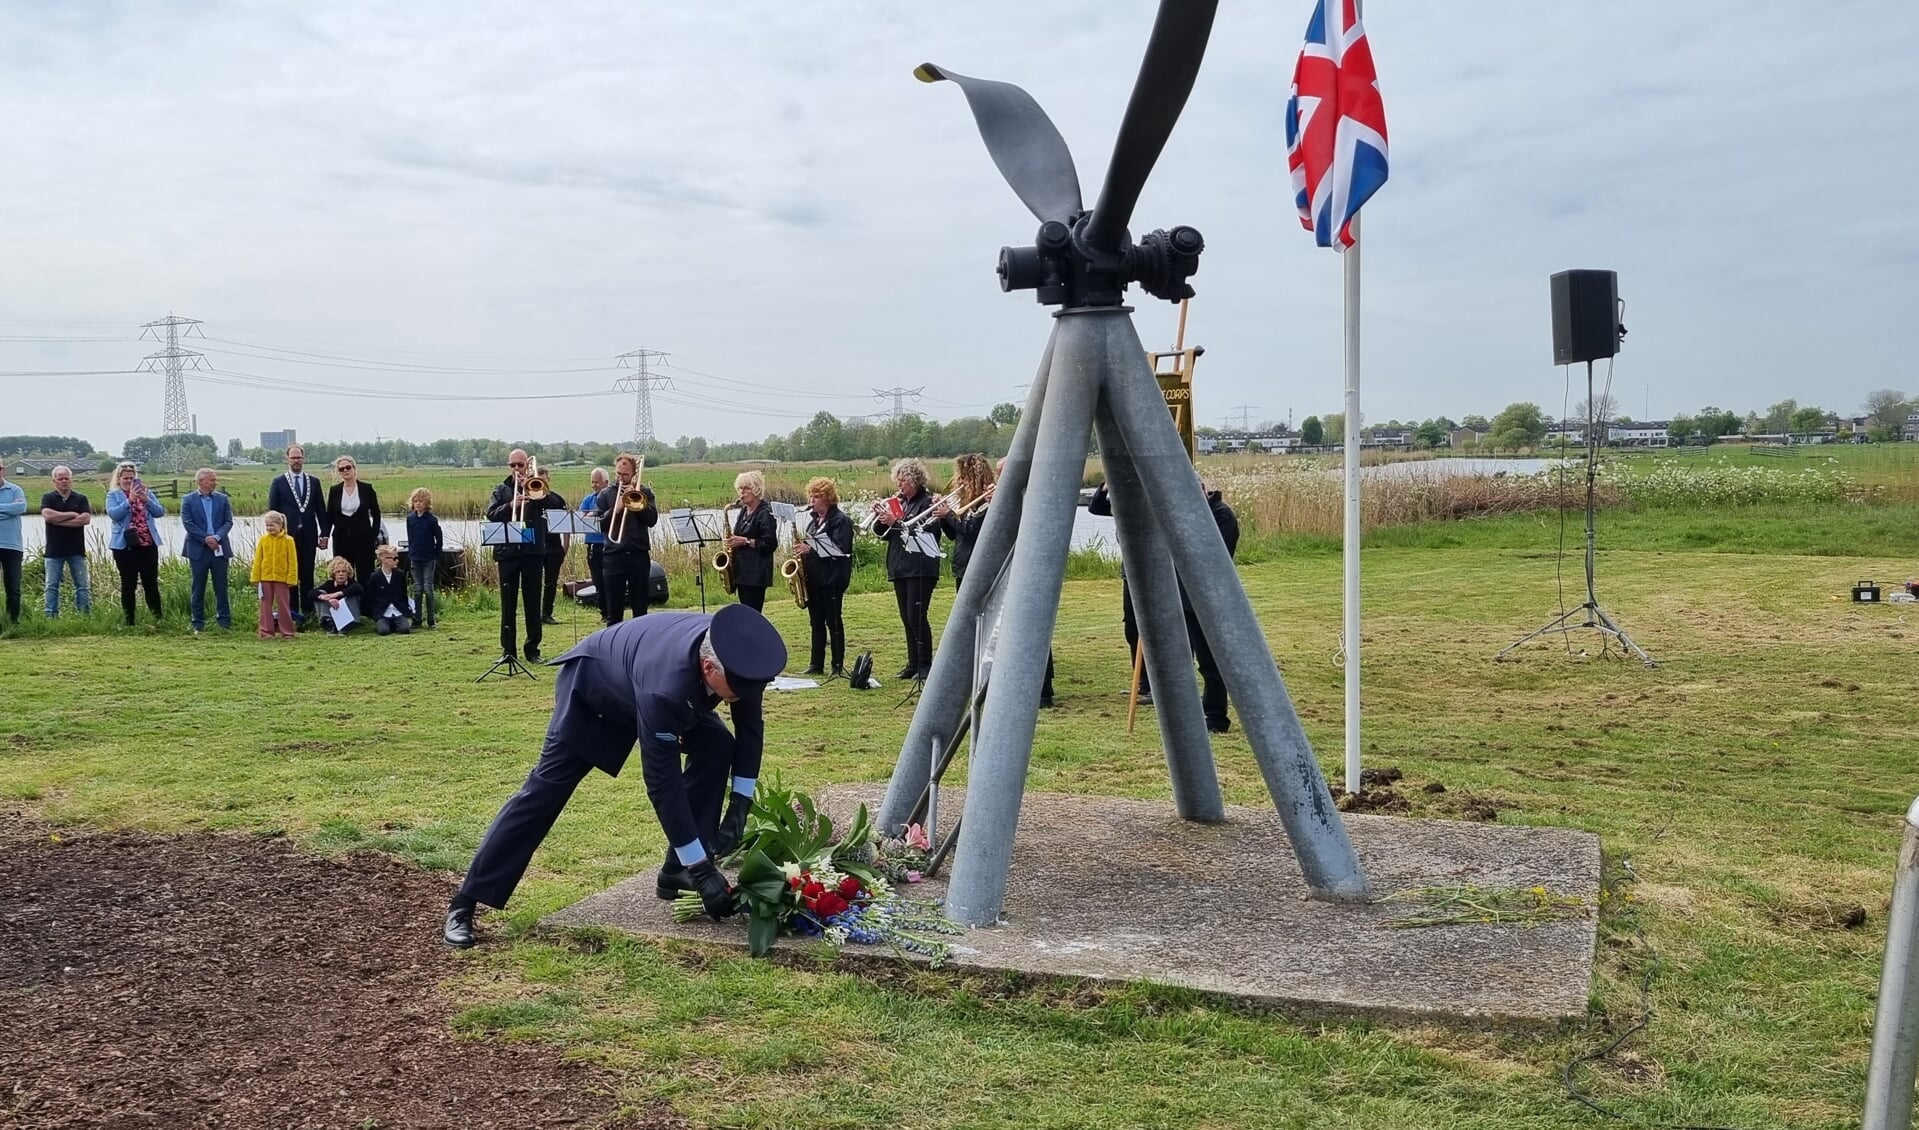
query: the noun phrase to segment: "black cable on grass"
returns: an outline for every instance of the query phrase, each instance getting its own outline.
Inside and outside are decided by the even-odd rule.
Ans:
[[[1580,1065],[1607,1058],[1633,1036],[1649,1027],[1654,1015],[1650,1000],[1650,987],[1663,962],[1642,928],[1634,925],[1634,934],[1652,959],[1640,981],[1639,1018],[1621,1034],[1599,1049],[1570,1059],[1562,1071],[1562,1083],[1570,1098],[1600,1115],[1629,1124],[1671,1130],[1740,1130],[1740,1128],[1717,1125],[1654,1122],[1629,1116],[1603,1105],[1579,1089],[1573,1075]],[[1629,859],[1622,860],[1620,873],[1605,885],[1616,899],[1623,898],[1619,887],[1639,880]]]

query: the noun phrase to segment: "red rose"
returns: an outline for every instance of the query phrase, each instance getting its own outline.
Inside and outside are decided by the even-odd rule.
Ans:
[[[812,908],[814,913],[823,919],[830,918],[848,909],[850,904],[836,892],[829,891],[819,896]]]
[[[824,886],[817,881],[807,881],[802,888],[802,896],[809,904],[820,896],[825,890]]]
[[[789,886],[795,890],[799,890],[803,886],[801,878],[797,876],[789,877]]]
[[[843,898],[850,900],[858,896],[862,890],[862,885],[857,877],[849,875],[844,877],[838,885],[837,891]]]

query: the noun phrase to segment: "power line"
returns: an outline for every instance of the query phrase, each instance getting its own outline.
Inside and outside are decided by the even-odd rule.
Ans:
[[[367,398],[418,401],[455,402],[528,401],[591,398],[615,395],[613,390],[508,395],[427,393],[322,384],[315,382],[273,377],[213,367],[189,375],[195,382],[260,390],[334,395],[348,393]]]
[[[283,349],[270,346],[208,338],[212,342],[291,355],[298,360],[257,353],[211,349],[207,352],[249,357],[253,359],[305,364],[330,368],[345,368],[389,372],[459,375],[509,375],[520,376],[600,372],[603,367],[563,368],[492,368],[424,365],[407,362],[382,362],[370,359]]]

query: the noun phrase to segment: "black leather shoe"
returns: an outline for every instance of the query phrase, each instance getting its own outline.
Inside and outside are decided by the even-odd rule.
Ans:
[[[1141,690],[1138,696],[1137,701],[1139,705],[1153,705],[1154,700],[1149,690]]]
[[[549,625],[557,626],[563,624],[558,618],[550,614],[542,616],[542,624]]]
[[[443,930],[443,940],[447,946],[464,949],[474,947],[477,941],[474,924],[474,909],[465,907],[456,907],[448,909]]]
[[[663,867],[657,876],[656,887],[656,895],[659,899],[670,901],[676,899],[681,892],[697,890],[697,887],[689,875],[685,867],[676,865],[672,867]]]
[[[524,650],[524,657],[526,662],[532,664],[539,664],[541,661],[541,653],[538,648],[529,647]]]
[[[847,671],[843,665],[835,665],[831,671],[829,677],[842,679],[847,677]]]
[[[896,679],[903,680],[908,680],[913,678],[918,670],[917,666],[909,664],[901,669],[896,675]]]
[[[1049,694],[1042,694],[1038,704],[1042,708],[1050,708],[1054,707],[1054,697]]]
[[[823,667],[816,665],[812,665],[805,669],[800,673],[804,676],[820,676],[825,674]]]
[[[1227,733],[1231,728],[1230,718],[1223,716],[1208,716],[1206,721],[1207,730],[1214,733]]]

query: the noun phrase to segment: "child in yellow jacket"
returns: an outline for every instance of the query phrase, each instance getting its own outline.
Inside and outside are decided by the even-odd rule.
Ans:
[[[297,551],[295,541],[286,531],[286,518],[281,512],[269,510],[264,516],[265,533],[256,544],[250,578],[260,587],[258,637],[268,639],[277,634],[290,641],[295,635],[290,605],[291,593],[298,583]]]

